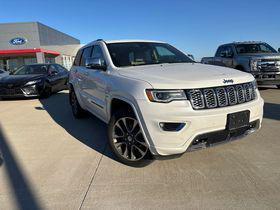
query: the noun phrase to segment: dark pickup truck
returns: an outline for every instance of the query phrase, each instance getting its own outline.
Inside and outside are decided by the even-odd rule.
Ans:
[[[258,84],[269,85],[275,85],[280,89],[280,49],[279,47],[278,52],[271,46],[264,42],[235,42],[226,44],[219,46],[216,52],[215,57],[206,57],[202,58],[201,63],[215,65],[224,66],[233,68],[251,73],[257,80]]]

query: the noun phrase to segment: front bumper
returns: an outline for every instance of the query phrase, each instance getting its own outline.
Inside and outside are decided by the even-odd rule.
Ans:
[[[30,85],[32,86],[14,87],[9,88],[7,87],[0,87],[0,98],[18,98],[31,97],[35,97],[40,96],[40,94],[42,89],[40,86],[34,85]]]
[[[257,81],[258,84],[263,85],[280,85],[280,72],[262,72],[258,73],[254,73],[253,75]]]
[[[259,93],[257,93],[257,97],[255,100],[245,103],[228,107],[205,110],[193,110],[189,101],[174,101],[167,104],[155,103],[144,100],[138,101],[140,119],[144,132],[152,153],[156,155],[169,155],[178,154],[186,152],[196,138],[201,135],[217,131],[222,131],[226,129],[227,119],[227,114],[248,110],[250,111],[250,122],[259,121],[259,126],[255,130],[259,129],[261,125],[263,114],[263,106],[264,102]],[[160,122],[166,122],[185,123],[185,125],[180,131],[163,131],[160,126]],[[247,133],[250,132],[249,128]]]
[[[241,138],[256,131],[260,128],[260,122],[261,121],[258,120],[251,122],[248,126],[239,128],[234,130],[230,130],[226,129],[218,131],[211,132],[196,136],[189,147],[188,146],[188,151],[193,151],[198,149],[202,149],[207,147],[211,147],[216,145]]]

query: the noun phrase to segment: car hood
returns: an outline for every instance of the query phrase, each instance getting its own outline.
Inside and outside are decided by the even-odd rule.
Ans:
[[[0,73],[0,78],[5,77],[9,75],[8,73],[2,73],[1,75]]]
[[[8,75],[0,78],[0,86],[13,85],[18,86],[26,84],[29,81],[40,79],[44,77],[44,75],[40,75],[36,74],[37,75]]]
[[[173,89],[177,88],[181,89],[198,88],[220,86],[249,82],[254,80],[254,77],[250,74],[233,69],[229,68],[210,65],[201,64],[197,63],[180,63],[178,64],[172,64],[150,65],[133,67],[121,68],[119,69],[119,73],[123,76],[145,81],[151,84],[155,89],[159,88],[168,89]],[[224,83],[224,80],[233,80],[233,83]]]
[[[276,60],[280,60],[280,53],[249,53],[248,54],[244,54],[238,55],[242,58],[253,59],[263,59]]]

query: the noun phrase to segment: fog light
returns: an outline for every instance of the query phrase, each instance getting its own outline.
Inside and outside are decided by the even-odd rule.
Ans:
[[[180,131],[185,125],[185,123],[176,123],[164,122],[160,122],[159,125],[161,129],[165,131],[169,131],[173,132],[176,131]]]

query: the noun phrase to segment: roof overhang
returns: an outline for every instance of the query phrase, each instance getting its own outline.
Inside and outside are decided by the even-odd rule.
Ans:
[[[136,40],[130,39],[132,40],[128,39],[127,40],[125,39],[123,40],[104,40],[104,42],[109,44],[116,43],[126,43],[137,42],[152,43],[166,43],[162,41],[150,40]]]
[[[34,54],[38,52],[40,52],[53,55],[56,56],[60,55],[60,53],[55,51],[43,49],[41,48],[34,48],[32,49],[14,49],[0,50],[0,57],[9,56],[22,56],[27,55]]]

